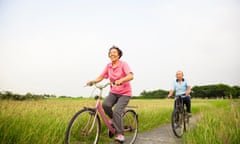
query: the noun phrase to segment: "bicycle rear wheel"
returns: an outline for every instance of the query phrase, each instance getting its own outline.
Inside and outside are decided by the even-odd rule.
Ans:
[[[126,110],[123,115],[123,122],[124,128],[125,142],[123,143],[129,144],[133,144],[135,141],[137,136],[138,130],[138,117],[137,113],[133,110]]]
[[[184,120],[184,115],[177,110],[174,110],[172,114],[172,118],[171,123],[173,132],[175,135],[176,136],[180,138],[180,136],[181,138],[184,132],[185,127]]]
[[[99,140],[100,130],[100,120],[98,114],[97,116],[95,110],[91,109],[82,109],[73,116],[68,126],[66,133],[65,140],[65,144],[97,144],[98,140]]]

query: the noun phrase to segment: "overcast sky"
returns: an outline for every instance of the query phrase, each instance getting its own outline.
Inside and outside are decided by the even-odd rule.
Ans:
[[[138,95],[144,90],[151,90],[162,89],[169,90],[174,79],[177,70],[181,70],[185,73],[185,77],[191,82],[192,86],[221,83],[232,85],[240,85],[240,62],[239,58],[240,52],[240,0],[200,0],[202,1],[187,0],[86,0],[0,0],[0,91],[5,90],[23,94],[30,92],[34,94],[47,94],[81,96],[88,96],[92,93],[92,88],[83,87],[88,80],[95,79],[103,70],[106,65],[110,61],[107,55],[109,48],[114,44],[124,51],[121,59],[127,62],[134,73],[134,79],[132,82],[133,94]]]

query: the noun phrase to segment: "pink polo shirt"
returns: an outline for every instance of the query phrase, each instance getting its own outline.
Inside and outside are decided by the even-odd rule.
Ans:
[[[115,82],[115,81],[120,79],[124,77],[130,73],[132,72],[130,68],[126,62],[122,61],[119,60],[119,61],[116,67],[113,68],[112,65],[112,63],[108,63],[101,75],[105,78],[109,78],[110,80],[110,82]],[[118,94],[126,96],[132,96],[132,91],[131,87],[130,82],[125,82],[118,86],[111,86],[110,91],[112,93]]]

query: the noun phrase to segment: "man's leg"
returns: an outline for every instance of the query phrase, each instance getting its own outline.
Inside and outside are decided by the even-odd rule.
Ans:
[[[186,96],[186,98],[185,96],[183,100],[186,105],[187,109],[185,110],[189,113],[191,113],[191,100],[190,96]]]

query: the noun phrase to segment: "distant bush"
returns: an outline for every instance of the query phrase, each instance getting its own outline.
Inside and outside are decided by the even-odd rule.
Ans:
[[[142,91],[139,98],[147,98],[145,99],[159,98],[161,99],[166,98],[166,97],[168,93],[168,91],[159,89],[160,90],[146,91],[144,89],[143,93]]]

